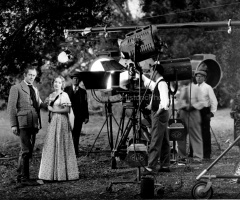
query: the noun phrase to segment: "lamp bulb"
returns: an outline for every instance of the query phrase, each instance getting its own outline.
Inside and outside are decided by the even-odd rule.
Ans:
[[[64,63],[68,62],[69,58],[65,51],[61,52],[58,56],[58,60],[60,63]]]

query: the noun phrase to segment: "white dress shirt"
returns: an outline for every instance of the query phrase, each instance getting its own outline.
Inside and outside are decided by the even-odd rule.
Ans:
[[[198,110],[201,110],[204,106],[203,94],[202,93],[200,87],[199,87],[193,83],[192,83],[185,86],[184,86],[180,89],[180,93],[178,105],[177,107],[180,109],[183,108],[185,108],[191,105],[193,107]],[[187,97],[189,99],[185,99],[186,97],[186,91],[187,93]]]
[[[210,107],[211,112],[214,113],[217,111],[217,106],[218,104],[217,99],[211,86],[204,82],[197,86],[201,87],[200,88],[202,92],[203,98],[204,107]]]
[[[77,86],[73,85],[73,91],[76,92],[79,88],[79,86]]]

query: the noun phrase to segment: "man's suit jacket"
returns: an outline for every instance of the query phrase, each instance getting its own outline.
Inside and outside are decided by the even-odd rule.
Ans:
[[[80,87],[79,88],[74,94],[73,87],[72,85],[65,88],[65,91],[69,96],[72,106],[73,111],[75,118],[75,120],[83,122],[86,120],[84,119],[89,119],[88,104],[87,98],[87,94],[86,90]]]
[[[36,95],[36,99],[39,107],[37,110],[33,107],[33,103],[30,94],[30,90],[28,86],[25,82],[26,81],[22,81],[22,82],[11,87],[8,100],[8,104],[7,109],[9,114],[10,122],[11,127],[16,126],[19,128],[35,128],[39,129],[41,128],[40,107],[40,106],[42,102],[39,96],[39,93],[36,87],[33,87],[35,91]]]

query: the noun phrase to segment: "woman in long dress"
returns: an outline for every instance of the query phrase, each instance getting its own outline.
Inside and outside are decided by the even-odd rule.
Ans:
[[[63,89],[65,85],[65,81],[62,76],[58,76],[53,82],[54,92],[50,94],[49,99],[49,104],[48,109],[52,116],[48,128],[43,148],[41,161],[39,173],[39,179],[46,180],[54,181],[77,180],[79,177],[77,162],[72,139],[71,128],[69,119],[68,114],[70,110],[71,104],[70,100],[67,93],[63,92]]]

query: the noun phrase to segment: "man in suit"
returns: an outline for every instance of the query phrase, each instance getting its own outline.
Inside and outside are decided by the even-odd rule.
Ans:
[[[27,185],[31,183],[29,176],[29,160],[32,156],[32,154],[35,142],[35,138],[38,131],[41,127],[40,108],[43,105],[38,92],[37,88],[32,85],[37,75],[36,67],[30,66],[25,69],[24,74],[24,80],[18,84],[11,87],[9,96],[7,109],[9,115],[11,128],[13,133],[20,138],[21,151],[20,152],[17,171],[18,173],[17,178],[17,182],[23,184]]]
[[[69,96],[71,102],[74,115],[74,124],[72,132],[72,136],[76,155],[78,158],[78,150],[79,140],[83,122],[86,124],[89,120],[88,103],[87,98],[87,94],[86,90],[80,87],[79,84],[81,81],[80,72],[75,71],[77,72],[72,73],[70,76],[72,80],[72,85],[69,86],[65,88],[65,91]]]

